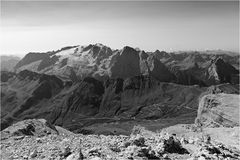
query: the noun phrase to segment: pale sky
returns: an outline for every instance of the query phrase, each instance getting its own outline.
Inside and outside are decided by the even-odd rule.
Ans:
[[[239,51],[239,1],[231,2],[206,2],[202,1],[196,2],[185,1],[175,2],[88,2],[66,2],[53,1],[51,2],[44,1],[34,2],[29,1],[17,2],[7,2],[1,1],[1,50],[0,54],[12,54],[21,56],[30,52],[43,52],[51,50],[56,50],[69,45],[86,45],[90,44],[101,43],[115,49],[120,49],[127,45],[149,51],[155,51],[156,49],[168,51],[189,50],[197,50],[218,49],[234,51]]]

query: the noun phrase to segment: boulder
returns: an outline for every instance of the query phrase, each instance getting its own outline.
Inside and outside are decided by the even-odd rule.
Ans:
[[[179,140],[174,136],[170,136],[169,138],[165,139],[164,140],[164,151],[168,153],[177,153],[182,154],[186,154],[189,152],[184,148],[183,148]]]
[[[58,134],[58,132],[54,126],[49,123],[44,119],[29,119],[27,120],[21,121],[12,125],[9,127],[3,130],[1,133],[3,136],[8,136],[6,137],[13,136],[44,136],[50,134]]]

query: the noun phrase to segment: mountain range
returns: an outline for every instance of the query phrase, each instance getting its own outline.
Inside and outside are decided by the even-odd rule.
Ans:
[[[213,51],[199,52],[195,51],[189,52],[174,52],[170,53],[163,51],[147,52],[127,46],[122,49],[113,49],[101,44],[92,44],[85,46],[68,46],[56,51],[51,51],[44,53],[29,53],[16,64],[12,72],[6,71],[1,71],[1,130],[15,122],[26,119],[33,118],[44,118],[53,124],[61,126],[77,133],[127,134],[132,126],[139,123],[146,126],[151,129],[164,127],[180,123],[193,123],[197,115],[199,97],[208,93],[221,92],[233,94],[239,94],[239,55],[225,53],[222,51]]]
[[[18,72],[26,69],[35,72],[56,75],[62,79],[78,80],[88,76],[101,80],[108,78],[120,78],[124,79],[141,75],[150,75],[163,82],[170,82],[187,85],[191,85],[196,84],[208,86],[210,85],[234,81],[233,76],[239,73],[238,69],[239,63],[239,55],[228,55],[221,52],[213,54],[207,50],[205,53],[199,52],[191,52],[169,53],[157,50],[154,52],[147,52],[127,46],[120,50],[114,50],[101,44],[97,44],[93,45],[91,44],[86,46],[71,46],[65,47],[59,50],[45,53],[29,53],[17,63],[14,69]]]

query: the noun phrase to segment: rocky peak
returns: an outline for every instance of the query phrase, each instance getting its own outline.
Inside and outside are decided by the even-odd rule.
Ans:
[[[233,67],[233,66],[228,63],[227,63],[221,58],[217,58],[213,64],[212,66],[213,70],[215,70],[218,76],[218,78],[221,84],[222,83],[226,83],[226,82],[230,83],[231,81],[231,79],[232,75],[239,74],[239,71]]]
[[[104,47],[108,47],[100,43],[97,43],[93,46],[97,46],[101,48]]]
[[[89,46],[83,47],[82,52],[83,50],[83,52],[88,50],[94,46],[91,44],[87,45]]]
[[[101,60],[107,58],[111,55],[112,55],[112,51],[111,48],[108,47],[101,44],[96,44],[92,46],[90,50],[90,54],[91,54],[93,58],[98,58],[96,59]]]
[[[149,55],[144,51],[142,51],[144,50],[140,51],[140,54],[139,52],[141,59],[147,59]]]
[[[138,52],[134,49],[128,46],[126,46],[121,50],[120,54],[115,56],[112,68],[111,69],[112,77],[117,78],[126,78],[138,75],[140,74],[140,60]]]
[[[49,55],[45,53],[29,52],[31,53],[29,53],[25,56],[24,57],[24,58],[19,61],[14,68],[17,69],[24,65],[26,65],[32,63],[32,62],[41,60],[49,57]]]
[[[41,71],[41,70],[46,68],[54,64],[55,64],[55,63],[58,59],[59,58],[55,55],[51,55],[47,53],[36,53],[30,52],[32,53],[29,53],[22,59],[18,62],[14,68],[14,69],[18,71],[23,70],[20,68],[28,65],[29,65],[29,64],[38,62],[38,64],[36,68],[35,67],[34,71]],[[31,68],[29,68],[29,70],[34,70]]]
[[[157,57],[162,58],[169,58],[170,56],[167,52],[163,51],[156,50],[154,53]]]
[[[122,49],[121,54],[124,54],[133,53],[133,54],[137,52],[138,51],[133,48],[129,46],[126,46]]]
[[[165,65],[159,60],[154,56],[150,56],[152,57],[149,57],[148,62],[148,71],[150,75],[154,77],[160,81],[167,82],[173,82],[175,79],[175,77]]]
[[[217,65],[224,65],[225,63],[225,61],[220,57],[218,58],[216,58],[214,63]]]

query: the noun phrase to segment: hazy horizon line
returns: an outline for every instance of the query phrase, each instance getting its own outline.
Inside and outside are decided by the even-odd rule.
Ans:
[[[140,51],[149,52],[153,52],[158,51],[156,50],[163,51],[168,53],[172,53],[187,52],[209,52],[214,51],[225,52],[229,52],[231,53],[240,55],[240,52],[238,51],[231,50],[219,49],[194,49],[196,50],[192,49],[178,50],[170,50],[158,49],[158,48],[154,50],[147,50],[142,48],[136,47],[131,46],[127,45],[124,46],[119,48],[113,48],[110,46],[106,45],[102,43],[88,43],[90,44],[82,45],[70,45],[73,46],[84,46],[100,44],[107,47],[111,48],[113,50],[121,50],[125,47],[127,46],[132,48],[135,49],[139,49]],[[12,56],[22,58],[28,54],[31,53],[45,53],[59,50],[65,47],[69,47],[69,45],[65,45],[67,46],[60,47],[56,49],[49,50],[43,51],[30,51],[26,53],[21,53],[5,54],[1,54],[0,52],[0,56]],[[224,53],[222,54],[226,54],[228,53]]]

